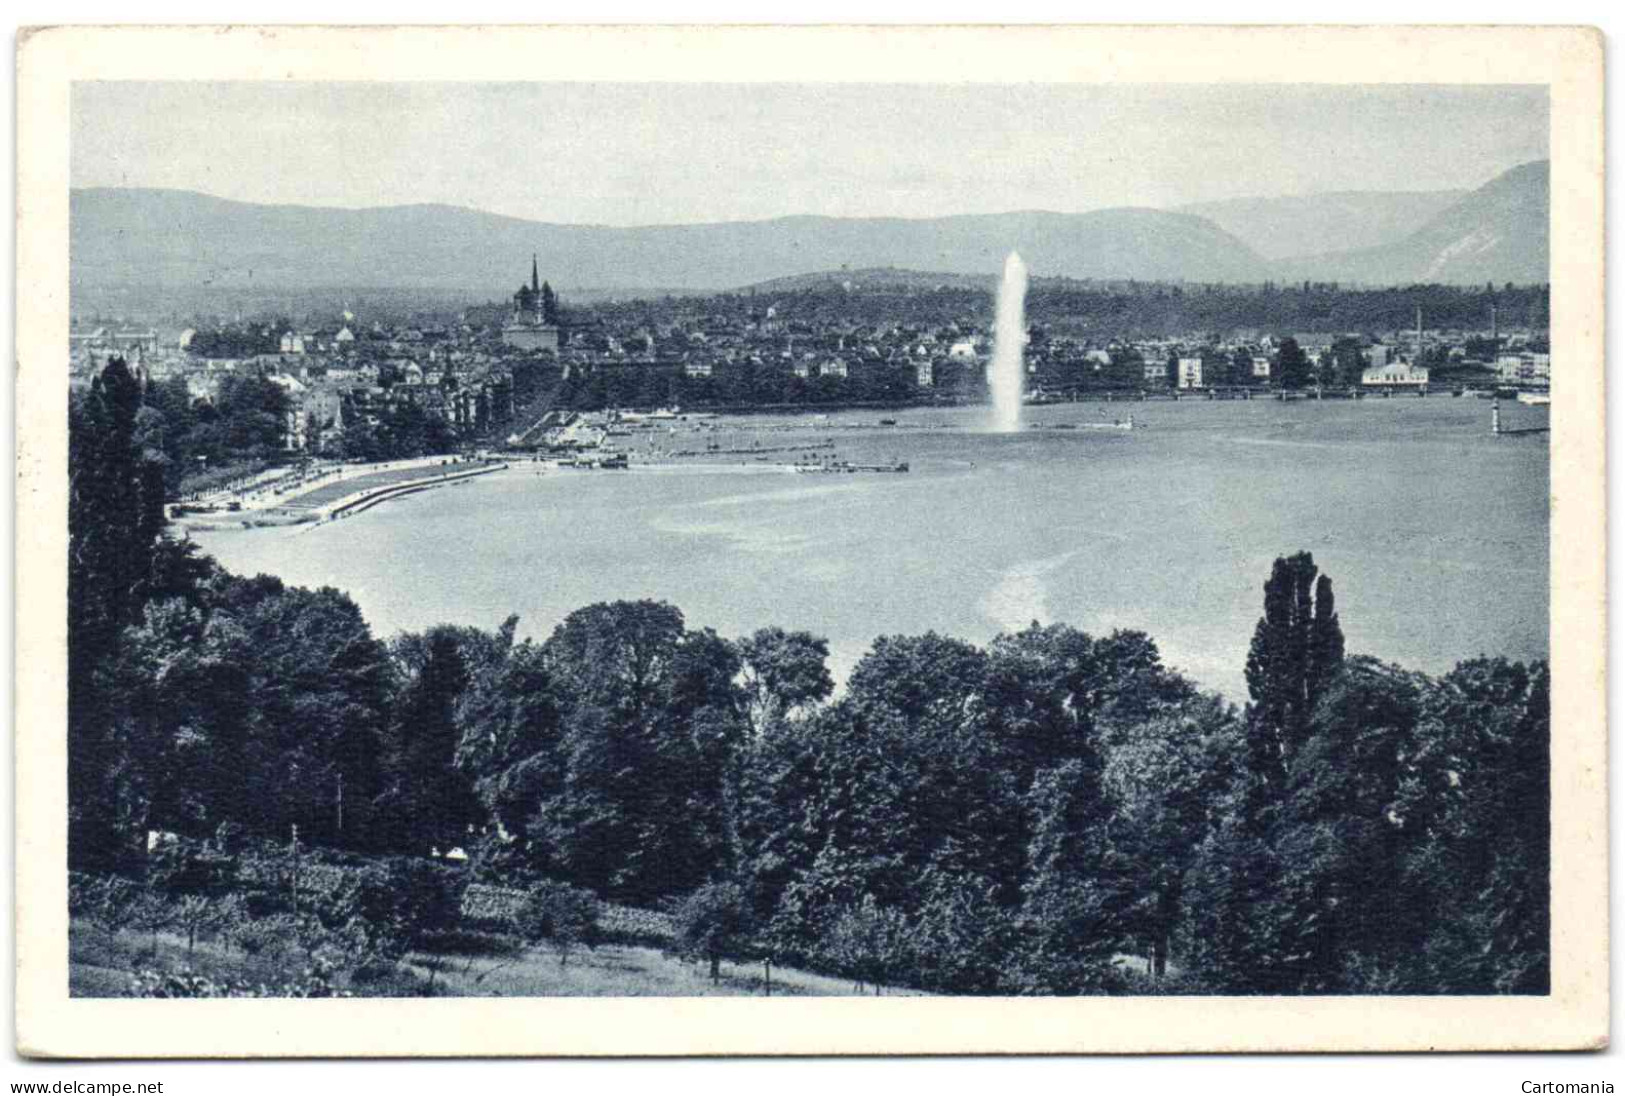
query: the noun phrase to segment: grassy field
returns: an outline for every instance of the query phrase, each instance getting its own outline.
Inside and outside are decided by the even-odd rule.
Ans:
[[[359,996],[712,996],[764,995],[763,966],[723,963],[720,982],[712,983],[706,965],[681,962],[647,946],[603,945],[571,952],[563,965],[551,947],[529,947],[508,955],[440,955],[412,952],[393,971],[341,977],[337,987]],[[128,932],[114,934],[74,921],[70,931],[70,995],[78,997],[128,996],[136,969],[189,970],[218,980],[275,983],[302,968],[303,957],[290,953],[277,959],[248,955],[213,941],[198,942],[189,954],[184,937],[160,932],[155,943],[151,934]],[[774,966],[771,995],[844,996],[875,993],[873,987],[860,988],[845,980]],[[884,995],[917,995],[917,991],[885,988]]]
[[[216,942],[202,941],[189,952],[184,937],[165,932],[155,935],[125,930],[114,934],[72,918],[69,935],[69,996],[101,997],[130,995],[135,972],[142,969],[165,971],[186,970],[220,980],[238,980],[253,983],[281,981],[290,970],[298,970],[299,958],[291,956],[276,958],[250,956]]]
[[[427,981],[431,973],[427,963],[439,959],[435,981],[450,996],[717,996],[764,995],[762,965],[722,963],[720,980],[714,984],[704,963],[684,963],[649,947],[609,945],[574,952],[562,966],[554,950],[534,947],[515,957],[437,958],[413,953],[404,964],[416,975]],[[802,996],[852,996],[861,992],[851,982],[803,971],[773,967],[771,995]],[[918,995],[917,991],[885,988],[885,995]],[[861,993],[873,993],[872,987],[864,987]]]

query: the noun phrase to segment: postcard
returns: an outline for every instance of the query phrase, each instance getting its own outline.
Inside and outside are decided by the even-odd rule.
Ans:
[[[128,27],[28,29],[18,40],[17,1049],[34,1057],[793,1055],[1600,1048],[1608,1037],[1602,37],[1587,28],[809,27]]]

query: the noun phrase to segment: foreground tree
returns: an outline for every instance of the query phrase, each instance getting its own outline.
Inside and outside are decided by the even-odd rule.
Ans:
[[[1257,624],[1247,660],[1246,678],[1252,702],[1248,712],[1249,764],[1262,789],[1268,789],[1272,798],[1279,798],[1289,757],[1303,744],[1314,707],[1343,660],[1344,644],[1329,577],[1319,574],[1311,554],[1304,551],[1276,561],[1265,587],[1264,615]]]
[[[827,666],[828,642],[807,632],[788,632],[778,626],[759,630],[738,644],[743,670],[743,685],[746,707],[754,734],[761,734],[768,724],[806,709],[828,698],[835,687]]]
[[[107,676],[122,628],[139,620],[152,580],[155,551],[164,526],[161,416],[143,409],[141,382],[120,358],[112,358],[84,396],[74,396],[69,406],[68,528],[68,721],[70,862],[81,868],[107,868],[120,863],[134,852],[138,824],[115,781],[127,755],[115,736],[118,697]]]
[[[1220,991],[1238,993],[1291,993],[1306,978],[1303,934],[1321,931],[1313,895],[1305,896],[1302,884],[1316,870],[1291,861],[1314,853],[1306,837],[1323,819],[1312,819],[1305,787],[1314,765],[1303,756],[1315,708],[1343,665],[1343,640],[1328,577],[1319,574],[1308,552],[1277,559],[1265,587],[1265,612],[1256,627],[1245,671],[1252,702],[1245,713],[1245,743],[1226,787],[1213,790],[1215,806],[1185,888],[1192,915],[1184,935],[1197,982]],[[1299,773],[1299,788],[1288,778]]]
[[[561,967],[566,965],[570,955],[577,947],[595,947],[598,930],[598,900],[588,891],[548,879],[531,888],[519,913],[518,927],[523,938],[533,943],[548,942],[556,949]]]
[[[420,666],[398,695],[389,732],[386,756],[388,783],[378,807],[394,836],[392,844],[401,851],[421,855],[465,840],[468,827],[484,817],[467,776],[456,768],[455,759],[460,737],[454,711],[469,681],[468,668],[454,630],[444,627],[431,630],[425,638]]]
[[[1345,663],[1316,706],[1305,741],[1289,760],[1286,797],[1274,841],[1282,868],[1279,889],[1289,914],[1274,949],[1286,992],[1391,992],[1408,979],[1418,940],[1425,934],[1421,898],[1427,891],[1408,884],[1402,873],[1407,854],[1427,833],[1423,819],[1406,814],[1400,799],[1413,774],[1419,710],[1426,679],[1365,657]]]
[[[357,605],[339,590],[287,588],[276,583],[249,585],[228,595],[230,607],[217,607],[210,621],[210,641],[230,646],[220,661],[245,673],[248,681],[248,781],[272,794],[250,796],[227,815],[262,836],[284,837],[295,824],[306,841],[352,847],[378,847],[384,843],[384,825],[373,813],[373,801],[386,786],[385,745],[401,678],[385,644],[373,637]]]
[[[204,836],[227,819],[238,819],[264,800],[250,791],[265,788],[250,758],[254,708],[248,662],[240,648],[241,631],[230,616],[209,617],[179,598],[149,603],[139,624],[124,630],[122,648],[107,673],[119,696],[105,733],[103,758],[114,762],[105,777],[120,806],[120,826],[132,840],[144,837],[149,828]]]
[[[1144,943],[1151,977],[1166,975],[1175,933],[1184,917],[1187,881],[1198,863],[1201,836],[1219,813],[1225,789],[1234,781],[1242,761],[1242,730],[1233,710],[1215,696],[1191,700],[1119,730],[1109,747],[1102,782],[1112,807],[1114,843],[1123,851],[1131,902],[1126,915],[1128,932]]]
[[[820,941],[820,958],[838,972],[852,978],[860,989],[867,983],[878,997],[884,984],[908,976],[913,965],[907,920],[898,909],[877,903],[873,895],[865,894],[859,902],[836,911]]]
[[[1545,994],[1550,988],[1550,674],[1544,661],[1527,666],[1502,659],[1477,659],[1457,665],[1423,700],[1417,735],[1419,749],[1398,807],[1408,824],[1424,828],[1424,838],[1408,847],[1404,880],[1423,900],[1422,985],[1443,992]]]
[[[1122,876],[1127,864],[1106,839],[1107,820],[1098,775],[1076,758],[1039,774],[1028,797],[1032,816],[1032,831],[1020,918],[1021,937],[1017,981],[1024,993],[1069,994],[1105,991],[1115,983],[1111,957],[1119,950],[1127,929],[1128,895]]]
[[[675,947],[678,954],[690,959],[702,959],[708,963],[712,983],[720,982],[720,964],[725,959],[737,962],[751,957],[754,944],[754,921],[751,906],[743,889],[734,882],[709,883],[687,897],[677,909],[675,915],[676,926]]]
[[[531,842],[531,820],[540,802],[561,794],[564,776],[560,698],[539,644],[511,642],[518,618],[512,618],[502,626],[492,647],[493,656],[475,668],[472,683],[457,706],[460,736],[455,765],[468,776],[486,812],[508,837],[490,834],[504,861],[522,863],[528,869],[546,868],[546,857]]]
[[[622,900],[647,901],[693,889],[724,864],[730,848],[730,778],[746,729],[735,680],[741,667],[733,646],[708,630],[686,631],[681,613],[667,604],[645,601],[594,605],[569,615],[543,646],[545,668],[560,696],[560,785],[538,803],[528,828],[547,848],[555,872]]]
[[[164,526],[161,417],[144,408],[142,384],[120,358],[112,358],[87,393],[70,401],[68,512],[69,536],[69,632],[81,657],[97,657],[114,646],[118,630],[138,618],[154,550]]]

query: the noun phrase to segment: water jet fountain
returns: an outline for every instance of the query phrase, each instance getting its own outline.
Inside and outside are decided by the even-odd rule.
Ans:
[[[1025,338],[1024,301],[1028,281],[1026,268],[1018,253],[1011,251],[1006,260],[997,298],[994,352],[987,373],[993,408],[991,429],[996,432],[1012,432],[1020,429],[1024,366],[1023,355]]]

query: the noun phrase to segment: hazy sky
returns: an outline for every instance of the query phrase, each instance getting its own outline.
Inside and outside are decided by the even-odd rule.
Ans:
[[[356,207],[437,201],[539,220],[627,225],[760,218],[791,214],[922,216],[1031,209],[1072,212],[1117,205],[1168,206],[1219,198],[1342,190],[1423,190],[1476,187],[1516,164],[1547,157],[1548,107],[1545,87],[1279,86],[487,84],[239,83],[80,83],[73,91],[72,185],[184,188],[244,201]]]

